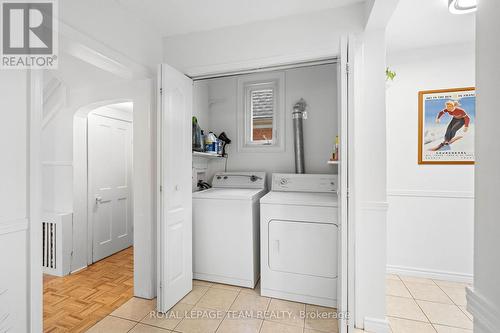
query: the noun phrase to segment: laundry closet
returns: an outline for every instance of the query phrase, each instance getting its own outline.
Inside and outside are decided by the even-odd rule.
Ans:
[[[337,307],[338,249],[338,180],[339,126],[338,63],[331,60],[313,64],[300,64],[286,68],[238,74],[195,80],[193,95],[193,277],[197,279],[249,288],[254,288],[260,279],[260,295],[312,304]]]
[[[159,205],[161,217],[159,271],[160,286],[158,307],[168,310],[192,288],[191,278],[253,289],[257,287],[260,295],[273,298],[335,308],[340,312],[347,312],[347,235],[340,226],[348,220],[345,192],[347,179],[343,160],[347,155],[347,75],[339,57],[321,60],[253,70],[189,78],[166,65],[162,66],[159,130],[161,139],[158,147],[162,157],[159,168],[161,198]],[[190,177],[190,192],[186,191],[187,177]],[[346,327],[346,322],[341,320],[339,327]]]

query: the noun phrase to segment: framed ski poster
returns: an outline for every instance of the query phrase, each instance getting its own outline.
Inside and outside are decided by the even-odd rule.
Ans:
[[[419,93],[418,160],[418,164],[474,164],[475,160],[474,153],[474,129],[476,112],[475,103],[475,87],[462,88],[421,91]]]

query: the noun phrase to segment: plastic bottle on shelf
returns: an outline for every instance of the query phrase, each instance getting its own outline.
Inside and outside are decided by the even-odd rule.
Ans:
[[[336,136],[335,145],[335,160],[338,161],[339,159],[339,136]]]
[[[219,139],[217,139],[217,153],[218,155],[222,155],[223,151],[223,141]]]
[[[330,160],[331,161],[338,161],[339,159],[339,138],[340,137],[336,136],[334,147],[334,153],[333,151],[332,156]]]
[[[199,151],[197,152],[203,151],[203,142],[202,131],[199,125],[197,118],[194,115],[192,118],[192,150],[195,151]]]
[[[217,140],[218,140],[214,133],[213,132],[209,132],[206,136],[205,134],[205,152],[210,153],[217,154],[217,144],[218,146]]]

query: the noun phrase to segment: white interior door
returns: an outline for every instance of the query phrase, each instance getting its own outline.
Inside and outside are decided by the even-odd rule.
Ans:
[[[192,80],[168,65],[160,65],[159,84],[160,89],[159,108],[160,140],[159,145],[160,167],[160,216],[158,230],[158,280],[159,284],[158,297],[158,310],[164,312],[168,310],[192,290],[192,194],[191,190],[192,150],[191,136],[192,102],[192,96],[193,84]]]
[[[348,63],[348,40],[345,36],[340,42],[339,83],[340,94],[339,99],[340,103],[339,108],[339,131],[340,145],[339,150],[340,154],[339,175],[339,228],[338,239],[339,249],[338,272],[337,309],[339,313],[347,314],[348,310],[348,280],[347,276],[348,268],[348,248],[347,244],[348,236],[348,138]],[[347,333],[348,323],[346,319],[341,317],[339,321],[339,329],[340,333]]]
[[[88,167],[89,191],[88,204],[90,221],[93,232],[93,262],[100,260],[132,245],[133,239],[133,224],[131,186],[132,150],[132,127],[130,122],[97,115],[91,113],[88,117]]]

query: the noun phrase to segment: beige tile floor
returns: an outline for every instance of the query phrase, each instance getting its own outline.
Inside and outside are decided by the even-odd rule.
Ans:
[[[465,296],[467,284],[445,281],[393,275],[388,275],[386,281],[386,290],[387,314],[391,329],[393,333],[472,333],[472,315],[465,310],[466,300]]]
[[[337,320],[332,318],[336,309],[314,306],[264,297],[261,298],[259,288],[255,290],[194,280],[192,292],[183,299],[165,316],[153,316],[155,301],[133,298],[88,331],[92,333],[122,333],[126,332],[139,333],[164,333],[168,332],[195,333],[331,333],[338,332]],[[386,290],[387,314],[392,333],[472,333],[472,315],[466,311],[465,289],[467,284],[444,281],[392,275],[388,275],[386,281]],[[269,314],[281,314],[286,318],[274,316]],[[354,333],[364,333],[361,329]],[[319,320],[318,314],[324,318]]]
[[[339,332],[335,316],[336,309],[309,305],[270,298],[260,296],[259,288],[249,289],[194,280],[192,291],[177,304],[166,315],[158,314],[154,311],[155,300],[146,300],[134,297],[86,332],[95,333],[164,333],[169,332],[192,333],[331,333]]]

